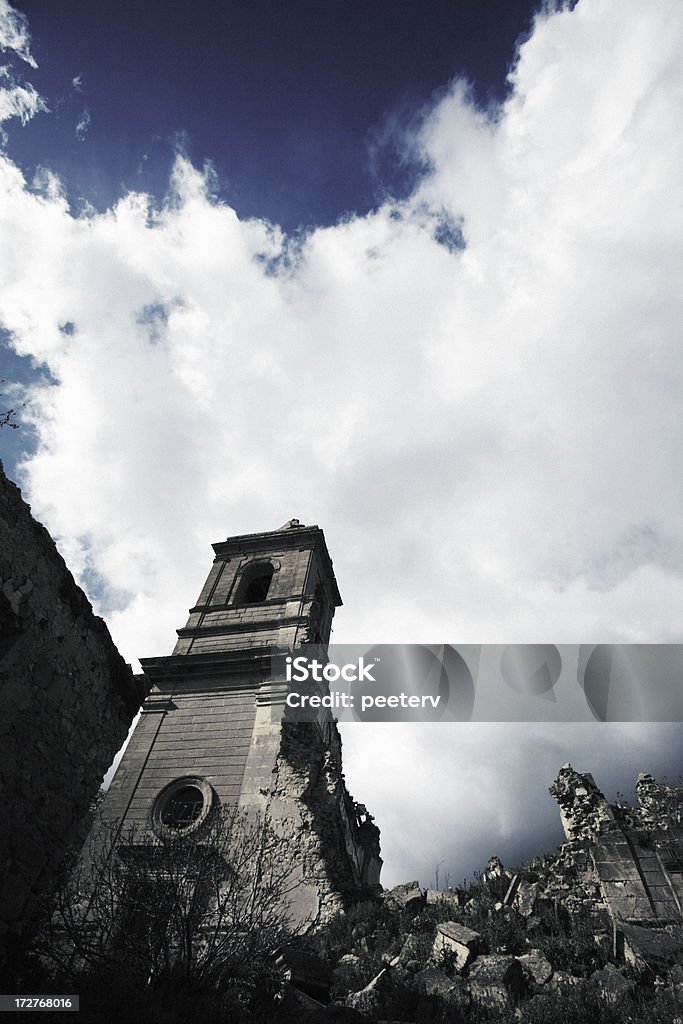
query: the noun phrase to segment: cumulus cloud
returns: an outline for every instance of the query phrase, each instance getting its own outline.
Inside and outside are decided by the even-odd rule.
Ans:
[[[263,220],[240,221],[231,208],[212,197],[208,176],[179,156],[165,204],[131,193],[105,213],[72,214],[58,187],[32,191],[10,159],[0,161],[0,249],[15,255],[0,266],[0,317],[17,351],[47,365],[56,384],[34,384],[30,409],[40,444],[22,470],[29,499],[87,585],[126,657],[166,653],[209,568],[210,542],[234,533],[273,528],[293,516],[325,527],[345,602],[333,637],[339,642],[600,642],[681,640],[680,609],[683,598],[683,490],[679,428],[683,365],[679,341],[682,224],[679,191],[683,10],[677,0],[582,0],[577,6],[540,15],[514,66],[509,99],[495,112],[478,110],[457,80],[426,115],[411,145],[428,169],[410,197],[293,240]]]
[[[264,221],[245,221],[211,196],[206,176],[179,156],[166,203],[157,209],[146,196],[130,194],[104,215],[73,216],[58,193],[33,195],[9,160],[2,166],[3,230],[18,255],[5,283],[1,314],[18,351],[45,362],[60,384],[34,389],[33,402],[41,444],[24,469],[31,496],[80,569],[94,562],[118,604],[110,617],[129,656],[137,654],[141,604],[167,594],[176,617],[156,619],[167,637],[188,600],[187,566],[200,580],[210,540],[229,532],[267,527],[293,515],[326,526],[348,607],[339,617],[337,640],[451,637],[469,641],[679,640],[683,558],[679,437],[675,429],[683,364],[678,343],[681,210],[674,203],[682,143],[678,126],[680,5],[662,0],[646,6],[631,0],[619,8],[586,0],[574,9],[541,16],[515,62],[508,102],[494,114],[476,109],[459,81],[429,113],[414,143],[430,168],[412,197],[293,241]]]

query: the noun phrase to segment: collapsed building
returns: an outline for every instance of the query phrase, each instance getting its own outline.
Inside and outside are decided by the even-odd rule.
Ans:
[[[683,948],[683,811],[679,791],[642,773],[636,784],[637,806],[610,805],[590,773],[579,773],[569,764],[563,765],[549,791],[559,806],[566,839],[550,870],[535,882],[513,874],[503,902],[528,917],[548,905],[594,921],[596,932],[604,931],[611,942],[611,953],[617,961],[654,964],[674,961]]]

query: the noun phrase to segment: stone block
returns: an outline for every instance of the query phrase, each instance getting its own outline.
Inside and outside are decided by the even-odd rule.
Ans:
[[[493,954],[479,957],[471,967],[468,977],[473,1002],[494,1009],[502,1009],[517,1006],[528,990],[528,983],[522,966],[516,958],[511,956]]]
[[[459,976],[451,977],[437,968],[429,967],[415,974],[414,983],[417,991],[421,997],[425,997],[432,1003],[438,1001],[451,1012],[459,1013],[466,1012],[470,1005],[471,1001],[469,985],[465,979]],[[418,1006],[418,1020],[427,1016],[424,998]]]
[[[458,893],[453,891],[434,890],[427,889],[425,895],[427,905],[451,907],[454,910],[460,907],[460,897]]]
[[[383,895],[385,900],[388,905],[403,910],[417,911],[425,905],[425,894],[421,889],[418,881],[411,882],[399,885],[387,891]]]
[[[516,893],[513,900],[513,906],[523,917],[528,918],[535,912],[537,904],[541,895],[541,886],[537,883],[531,883],[525,880],[520,880]]]
[[[604,1000],[610,1004],[634,993],[637,984],[631,979],[626,978],[615,965],[609,964],[605,968],[594,973],[590,979],[590,985],[596,989]]]
[[[548,983],[551,979],[553,975],[553,968],[549,961],[541,951],[537,949],[533,949],[528,953],[517,958],[536,986],[542,986]]]
[[[346,1006],[373,1020],[392,1020],[396,1011],[400,1013],[407,1008],[416,1000],[408,987],[398,975],[389,967],[385,967],[364,989],[348,995],[345,1001]]]
[[[561,971],[555,971],[552,977],[548,983],[548,987],[559,994],[570,989],[581,987],[586,985],[586,980],[575,976],[567,972]]]
[[[276,953],[275,964],[282,971],[285,978],[294,988],[324,1004],[328,1003],[330,998],[330,973],[324,962],[316,955],[289,948],[283,948]]]
[[[479,933],[456,922],[450,921],[438,924],[431,955],[432,958],[437,964],[447,953],[454,957],[457,970],[461,971],[465,969],[484,948],[484,941]]]
[[[343,991],[350,987],[348,979],[355,976],[361,962],[360,957],[352,953],[342,955],[332,970],[332,975],[334,986],[339,990]]]
[[[404,942],[398,955],[395,959],[396,964],[403,967],[423,958],[424,944],[423,938],[417,935],[409,934]]]
[[[640,968],[648,967],[656,973],[675,963],[683,951],[683,940],[667,932],[624,923],[617,925],[617,950],[620,946],[625,962]]]

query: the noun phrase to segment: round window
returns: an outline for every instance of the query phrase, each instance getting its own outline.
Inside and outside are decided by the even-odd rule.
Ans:
[[[200,790],[194,786],[187,786],[175,792],[166,803],[161,812],[161,821],[165,826],[177,829],[189,828],[199,817],[203,808],[204,798]]]
[[[157,829],[170,830],[180,833],[187,833],[195,830],[205,821],[211,809],[214,795],[210,785],[202,778],[184,778],[176,780],[162,790],[155,802],[152,813],[152,822]]]

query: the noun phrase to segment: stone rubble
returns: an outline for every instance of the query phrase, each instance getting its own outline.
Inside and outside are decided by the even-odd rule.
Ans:
[[[481,935],[477,932],[453,921],[447,921],[437,925],[436,934],[432,950],[432,959],[436,962],[446,954],[450,954],[457,970],[463,972],[484,948],[484,942]]]
[[[679,1001],[681,1014],[670,1019],[683,1024],[683,920],[680,909],[681,791],[641,774],[638,781],[639,807],[610,806],[590,775],[582,775],[565,764],[551,790],[560,806],[568,840],[558,852],[536,860],[513,875],[496,857],[491,858],[477,885],[466,892],[422,891],[417,882],[406,883],[383,894],[382,904],[402,921],[413,921],[410,933],[382,958],[382,968],[362,989],[340,996],[316,1020],[333,1021],[339,1007],[357,1012],[364,1021],[467,1022],[469,1013],[511,1014],[524,1021],[527,1006],[559,1006],[568,998],[622,1006],[647,993]],[[552,947],[538,948],[529,937],[557,934],[572,936],[578,927],[584,958],[570,969],[553,963]],[[376,945],[372,933],[357,924],[353,931],[354,953],[343,955],[339,961],[359,972]],[[431,948],[418,924],[428,914],[452,914],[452,920],[435,921]],[[523,949],[506,949],[503,925],[507,920]],[[647,913],[628,889],[637,877],[647,902]],[[489,927],[478,926],[484,913]]]

